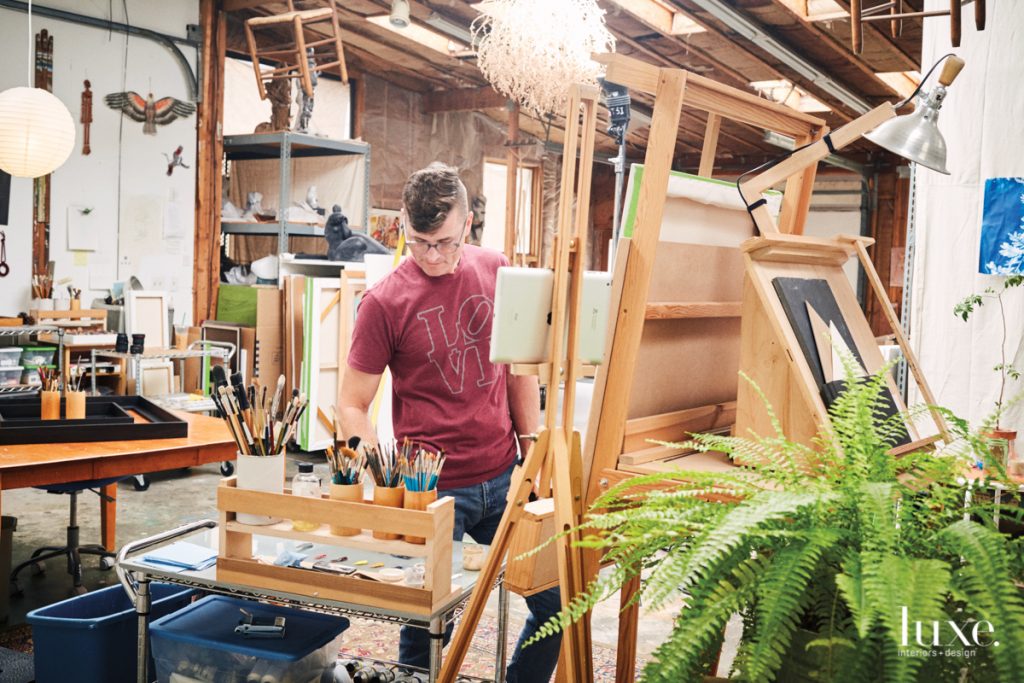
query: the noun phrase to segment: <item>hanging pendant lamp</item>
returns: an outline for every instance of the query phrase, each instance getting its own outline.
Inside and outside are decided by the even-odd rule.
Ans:
[[[0,168],[12,176],[33,178],[49,174],[67,160],[75,144],[75,125],[72,117],[66,106],[53,94],[43,89],[32,87],[14,87],[0,93]],[[28,5],[29,61],[29,79],[31,83],[34,56],[32,51],[31,0]]]

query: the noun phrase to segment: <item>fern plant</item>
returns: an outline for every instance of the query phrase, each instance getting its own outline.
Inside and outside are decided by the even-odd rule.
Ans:
[[[671,635],[656,651],[642,673],[642,681],[673,683],[696,680],[709,671],[727,622],[735,612],[743,616],[744,630],[731,675],[745,681],[794,680],[793,660],[811,657],[810,679],[818,681],[1024,681],[1024,600],[1018,586],[1024,566],[1021,546],[994,529],[995,505],[976,488],[971,496],[964,476],[978,459],[1000,478],[1005,475],[987,440],[946,410],[942,412],[956,438],[938,450],[893,457],[886,453],[898,440],[905,416],[881,420],[885,370],[850,387],[831,407],[831,432],[818,434],[814,449],[787,439],[769,405],[774,434],[746,438],[701,434],[684,446],[730,454],[741,466],[729,473],[680,471],[637,477],[600,496],[581,530],[581,546],[599,550],[611,564],[568,608],[544,625],[534,640],[560,631],[642,572],[643,584],[637,597],[654,610],[684,598]],[[1001,509],[1003,517],[1020,517],[1010,509]]]

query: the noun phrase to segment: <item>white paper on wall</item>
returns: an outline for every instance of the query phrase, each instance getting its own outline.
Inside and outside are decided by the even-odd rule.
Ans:
[[[92,217],[93,213],[92,208],[82,205],[72,205],[67,207],[67,247],[69,251],[93,251],[97,250],[96,225]]]

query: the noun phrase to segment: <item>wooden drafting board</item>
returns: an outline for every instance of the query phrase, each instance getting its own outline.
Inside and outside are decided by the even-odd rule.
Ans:
[[[636,228],[628,246],[617,253],[613,280],[623,283],[613,301],[614,319],[610,326],[610,344],[606,363],[598,369],[583,458],[589,504],[612,485],[636,475],[619,464],[628,436],[633,444],[651,434],[661,438],[679,438],[684,431],[703,430],[731,422],[726,414],[731,406],[704,408],[709,415],[671,413],[632,419],[651,419],[647,423],[629,422],[634,378],[638,364],[646,317],[635,313],[647,309],[657,254],[672,160],[683,105],[708,113],[707,131],[699,171],[704,177],[712,174],[720,125],[723,118],[790,136],[801,146],[818,138],[826,132],[824,121],[680,69],[661,68],[619,55],[602,55],[594,57],[607,65],[606,79],[655,96],[655,103],[645,160],[645,172],[636,207]],[[816,169],[812,166],[787,177],[779,221],[784,232],[797,232],[803,227],[809,204]],[[617,657],[616,681],[634,681],[637,609],[623,611]],[[588,554],[586,577],[595,576],[599,558]],[[635,581],[622,593],[625,601],[639,588]],[[715,352],[704,350],[709,358]],[[716,302],[736,304],[723,299]]]
[[[827,284],[838,310],[825,314],[834,319],[837,312],[846,325],[838,332],[870,375],[883,369],[884,360],[843,267],[849,258],[859,258],[858,252],[872,242],[867,238],[842,236],[830,239],[769,235],[752,239],[743,246],[748,281],[743,302],[741,363],[745,372],[761,391],[779,419],[788,438],[810,445],[815,436],[831,428],[827,408],[821,393],[824,379],[819,365],[814,362],[816,354],[809,354],[799,324],[794,326],[785,305],[786,289],[781,297],[775,282],[779,278],[801,278],[818,281],[818,290]],[[741,434],[751,431],[765,436],[774,432],[764,401],[750,384],[742,382],[739,389],[736,430]],[[900,452],[930,443],[945,432],[945,424],[934,414],[935,431],[922,438],[912,423],[907,425],[909,442],[893,452]],[[890,374],[887,381],[892,400],[899,411],[906,410]],[[878,276],[871,267],[869,278]]]

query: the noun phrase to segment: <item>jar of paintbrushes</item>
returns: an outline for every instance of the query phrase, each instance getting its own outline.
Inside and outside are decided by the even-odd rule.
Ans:
[[[295,391],[290,401],[282,402],[285,379],[282,375],[272,396],[268,396],[268,387],[261,387],[257,382],[247,388],[237,373],[228,381],[219,365],[215,370],[214,388],[211,394],[238,448],[237,467],[237,487],[243,489],[282,493],[284,489],[285,459],[285,446],[292,436],[307,404],[306,396]],[[266,515],[237,513],[238,521],[245,524],[264,525],[276,523],[279,519]]]
[[[402,508],[404,501],[403,473],[400,465],[398,448],[392,443],[380,443],[376,446],[368,445],[364,446],[364,454],[366,461],[366,470],[370,473],[375,485],[373,496],[373,504],[387,507]],[[402,538],[401,534],[374,531],[372,535],[376,540],[398,540]]]
[[[76,366],[72,366],[69,376],[64,388],[65,406],[65,417],[70,420],[77,419],[84,419],[86,416],[86,394],[81,387],[82,381],[85,373],[82,369]]]
[[[40,416],[42,420],[59,420],[61,416],[60,385],[60,376],[56,369],[40,367],[38,371],[41,383],[40,394]]]
[[[359,437],[352,437],[345,446],[342,442],[336,442],[325,451],[331,475],[331,481],[329,489],[329,497],[333,500],[363,503],[363,473],[366,467],[366,461],[365,456],[357,452]],[[353,536],[361,533],[361,528],[347,527],[335,524],[330,524],[330,533],[337,536]]]
[[[437,485],[445,457],[443,451],[434,453],[422,448],[414,448],[406,457],[402,463],[405,488],[404,507],[407,509],[425,511],[429,505],[437,500]],[[410,543],[417,544],[425,544],[425,538],[406,535],[405,540]]]

